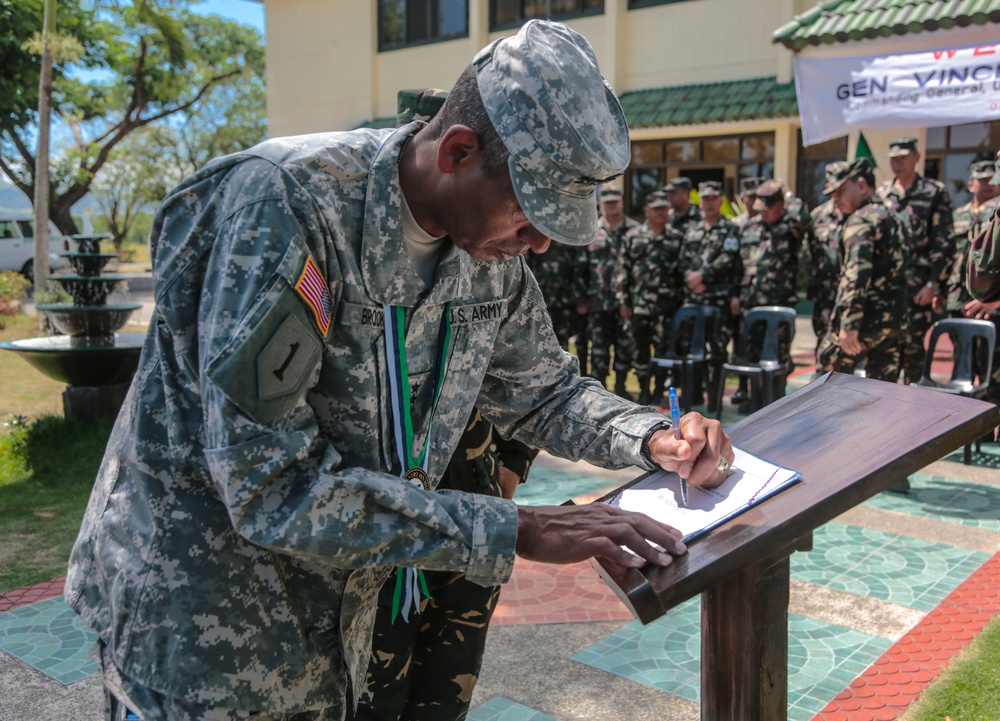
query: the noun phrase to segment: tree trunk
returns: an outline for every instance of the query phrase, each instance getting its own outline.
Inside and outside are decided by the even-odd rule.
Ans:
[[[50,270],[49,263],[49,159],[52,71],[52,53],[47,41],[44,41],[42,60],[39,99],[39,127],[36,160],[34,203],[35,216],[34,239],[35,252],[34,267],[34,281],[36,289],[46,289]],[[48,3],[45,14],[48,15]]]

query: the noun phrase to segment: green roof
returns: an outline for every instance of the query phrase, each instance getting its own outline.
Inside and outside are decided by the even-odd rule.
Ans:
[[[1000,23],[1000,0],[824,0],[775,31],[772,40],[796,51],[811,45],[824,45],[921,33],[954,28]]]
[[[798,108],[794,83],[779,84],[773,77],[705,84],[695,84],[625,92],[619,97],[631,129],[739,121],[798,116]]]
[[[794,83],[779,84],[773,77],[762,78],[631,91],[622,94],[619,98],[631,129],[739,121],[799,116]],[[396,116],[387,116],[361,122],[355,128],[395,128]]]

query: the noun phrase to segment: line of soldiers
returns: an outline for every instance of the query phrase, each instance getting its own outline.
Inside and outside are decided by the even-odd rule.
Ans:
[[[973,163],[968,181],[973,200],[955,211],[945,185],[915,172],[920,156],[915,137],[893,139],[888,150],[894,178],[876,187],[872,164],[864,158],[826,166],[825,202],[810,212],[780,179],[743,178],[738,189],[746,212],[731,219],[722,216],[721,184],[709,181],[698,185],[698,205],[691,204],[692,181],[680,176],[647,197],[641,225],[623,214],[621,191],[607,187],[600,192],[601,228],[597,241],[583,249],[565,249],[530,258],[564,347],[574,335],[581,372],[606,383],[613,366],[615,392],[625,396],[625,377],[630,369],[643,382],[651,374],[652,387],[640,382],[640,403],[660,402],[665,380],[649,373],[651,355],[662,355],[667,346],[671,318],[682,303],[718,306],[723,323],[711,349],[717,364],[708,371],[707,388],[715,389],[720,365],[741,322],[741,312],[762,305],[796,306],[801,290],[813,304],[813,328],[817,337],[817,369],[864,373],[871,378],[915,383],[923,371],[925,336],[936,312],[962,317],[988,316],[965,289],[965,257],[969,240],[1000,204],[1000,177],[990,160]],[[747,406],[745,378],[732,401]],[[997,369],[994,386],[1000,399],[1000,373]],[[718,402],[709,392],[708,411]]]

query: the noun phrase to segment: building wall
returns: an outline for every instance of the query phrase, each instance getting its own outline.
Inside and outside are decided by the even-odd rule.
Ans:
[[[368,119],[395,114],[397,90],[412,87],[449,87],[482,46],[514,31],[488,32],[488,0],[469,0],[469,37],[378,53],[375,0],[266,0],[268,95],[268,111],[271,134],[275,136],[354,127]],[[797,0],[691,0],[629,11],[626,0],[606,0],[603,15],[573,19],[567,23],[590,40],[605,76],[619,94],[630,90],[765,76],[791,77],[791,54],[770,42],[774,29],[791,19]]]

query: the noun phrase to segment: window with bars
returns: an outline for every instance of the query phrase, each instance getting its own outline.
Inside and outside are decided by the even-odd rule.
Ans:
[[[378,0],[378,46],[379,52],[457,38],[468,37],[468,0]]]
[[[576,17],[601,14],[604,12],[604,0],[490,0],[490,31],[519,27],[529,19],[538,18],[560,21]]]

